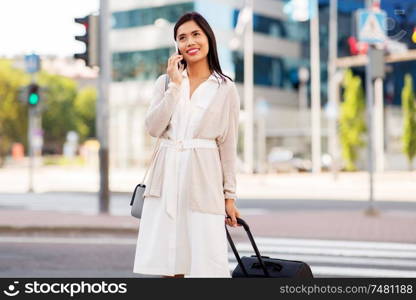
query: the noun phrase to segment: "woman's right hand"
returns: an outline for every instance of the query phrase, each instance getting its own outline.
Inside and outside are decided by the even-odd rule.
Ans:
[[[175,53],[171,56],[170,56],[168,60],[167,73],[171,81],[179,85],[181,84],[182,80],[182,73],[184,69],[184,65],[182,63],[180,69],[178,66],[179,62],[183,59],[183,56]]]

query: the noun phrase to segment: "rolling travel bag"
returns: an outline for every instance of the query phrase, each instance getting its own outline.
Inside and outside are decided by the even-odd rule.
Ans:
[[[242,218],[237,218],[237,222],[243,226],[248,236],[252,246],[256,254],[249,257],[246,256],[240,257],[229,232],[228,233],[227,225],[225,225],[227,237],[232,250],[237,260],[238,264],[232,272],[232,278],[245,277],[256,277],[285,278],[314,278],[310,266],[304,262],[291,260],[286,260],[261,256],[247,223]]]

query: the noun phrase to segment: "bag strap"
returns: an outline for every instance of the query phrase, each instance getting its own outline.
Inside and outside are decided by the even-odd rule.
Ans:
[[[151,160],[149,161],[153,162],[154,159],[158,149],[159,149],[160,139],[160,137],[158,137],[157,140],[152,156]],[[164,90],[166,91],[168,87],[169,79],[169,78],[168,74],[165,74],[165,83]],[[151,163],[150,163],[146,170],[146,171],[141,182],[141,184],[144,184],[145,179],[150,168]]]
[[[165,92],[167,89],[167,87],[170,80],[168,74],[165,74]]]
[[[152,157],[150,161],[151,162],[147,168],[145,173],[141,182],[141,184],[144,184],[145,179],[152,163],[154,159],[156,154],[158,151],[160,142],[160,138],[158,137],[155,147],[153,152]]]

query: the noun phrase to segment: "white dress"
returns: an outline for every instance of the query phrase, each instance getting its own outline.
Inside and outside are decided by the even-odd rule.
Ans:
[[[228,261],[228,249],[225,228],[224,215],[212,214],[193,211],[189,208],[188,203],[181,190],[187,187],[187,183],[183,181],[184,175],[189,157],[190,151],[177,151],[173,148],[166,148],[165,169],[161,198],[155,197],[146,197],[144,203],[137,241],[133,272],[142,274],[165,275],[185,274],[185,277],[231,277]],[[181,97],[171,118],[170,129],[175,139],[192,139],[193,133],[210,101],[212,101],[218,83],[213,80],[207,80],[200,84],[189,100],[189,81],[186,76],[181,85]],[[175,197],[168,200],[177,202],[176,218],[171,218],[163,207],[164,197]]]

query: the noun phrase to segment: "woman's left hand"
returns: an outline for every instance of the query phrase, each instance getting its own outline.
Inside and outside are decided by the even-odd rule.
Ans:
[[[233,199],[225,199],[225,207],[227,215],[227,216],[231,217],[231,219],[226,217],[225,222],[228,225],[233,227],[242,226],[239,224],[237,224],[237,217],[240,218],[240,214],[235,204],[235,200]]]

